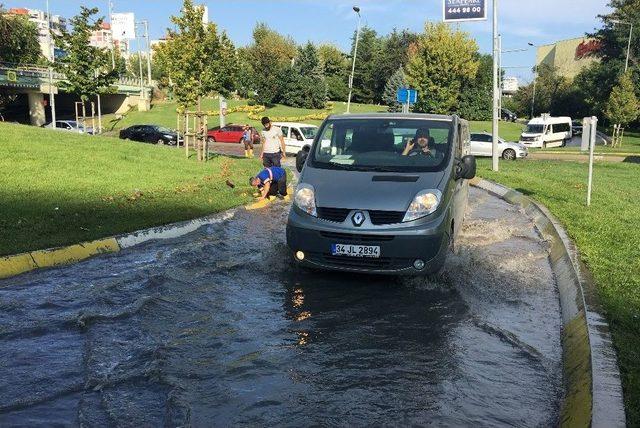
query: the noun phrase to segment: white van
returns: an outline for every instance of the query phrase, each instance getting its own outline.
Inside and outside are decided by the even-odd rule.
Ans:
[[[526,128],[522,133],[520,137],[520,142],[528,147],[542,148],[553,147],[564,147],[568,141],[572,139],[572,122],[570,117],[552,117],[548,114],[544,114],[540,117],[534,118],[529,121]]]
[[[318,129],[316,125],[288,122],[273,122],[273,125],[279,127],[283,133],[285,144],[286,152],[290,154],[296,154],[305,147],[308,150],[311,146]]]

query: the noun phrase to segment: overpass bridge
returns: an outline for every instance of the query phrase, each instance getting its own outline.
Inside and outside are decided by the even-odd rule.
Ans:
[[[59,84],[67,79],[62,73],[50,72],[48,68],[36,67],[13,67],[0,63],[0,89],[7,90],[11,93],[25,95],[28,103],[28,113],[31,124],[39,126],[45,123],[51,116],[49,95],[51,91],[55,96],[57,119],[73,117],[77,97],[72,94],[64,93]],[[122,77],[113,83],[113,91],[101,95],[101,109],[103,113],[117,113],[126,112],[131,106],[137,106],[141,110],[147,110],[149,106],[150,95],[153,87],[142,82],[139,78]]]

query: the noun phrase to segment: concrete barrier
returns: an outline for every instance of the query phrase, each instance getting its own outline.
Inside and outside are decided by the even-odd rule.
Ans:
[[[556,280],[560,298],[563,326],[562,336],[563,354],[563,367],[565,390],[561,408],[560,425],[574,427],[624,427],[626,423],[623,400],[620,374],[607,323],[601,314],[594,291],[594,285],[587,270],[581,262],[576,248],[560,224],[547,209],[519,192],[483,179],[473,179],[471,184],[499,197],[512,204],[517,205],[532,219],[538,231],[550,244],[549,260]]]

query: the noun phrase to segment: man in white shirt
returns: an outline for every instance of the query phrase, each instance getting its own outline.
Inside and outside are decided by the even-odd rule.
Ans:
[[[268,117],[264,117],[260,120],[264,127],[265,128],[261,131],[262,151],[260,158],[262,159],[263,165],[267,168],[274,166],[281,167],[281,160],[286,159],[286,152],[284,138],[280,128],[272,126],[270,119]]]

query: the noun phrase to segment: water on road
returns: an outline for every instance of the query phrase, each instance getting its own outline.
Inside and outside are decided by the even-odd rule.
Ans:
[[[530,222],[519,210],[484,192],[472,189],[465,227],[460,238],[458,254],[449,256],[445,271],[438,280],[367,276],[299,271],[289,260],[283,239],[288,206],[281,202],[261,211],[239,211],[235,218],[171,241],[155,242],[67,267],[34,272],[0,282],[0,426],[78,425],[91,426],[211,426],[406,425],[547,426],[557,424],[562,387],[559,303],[544,244]]]

